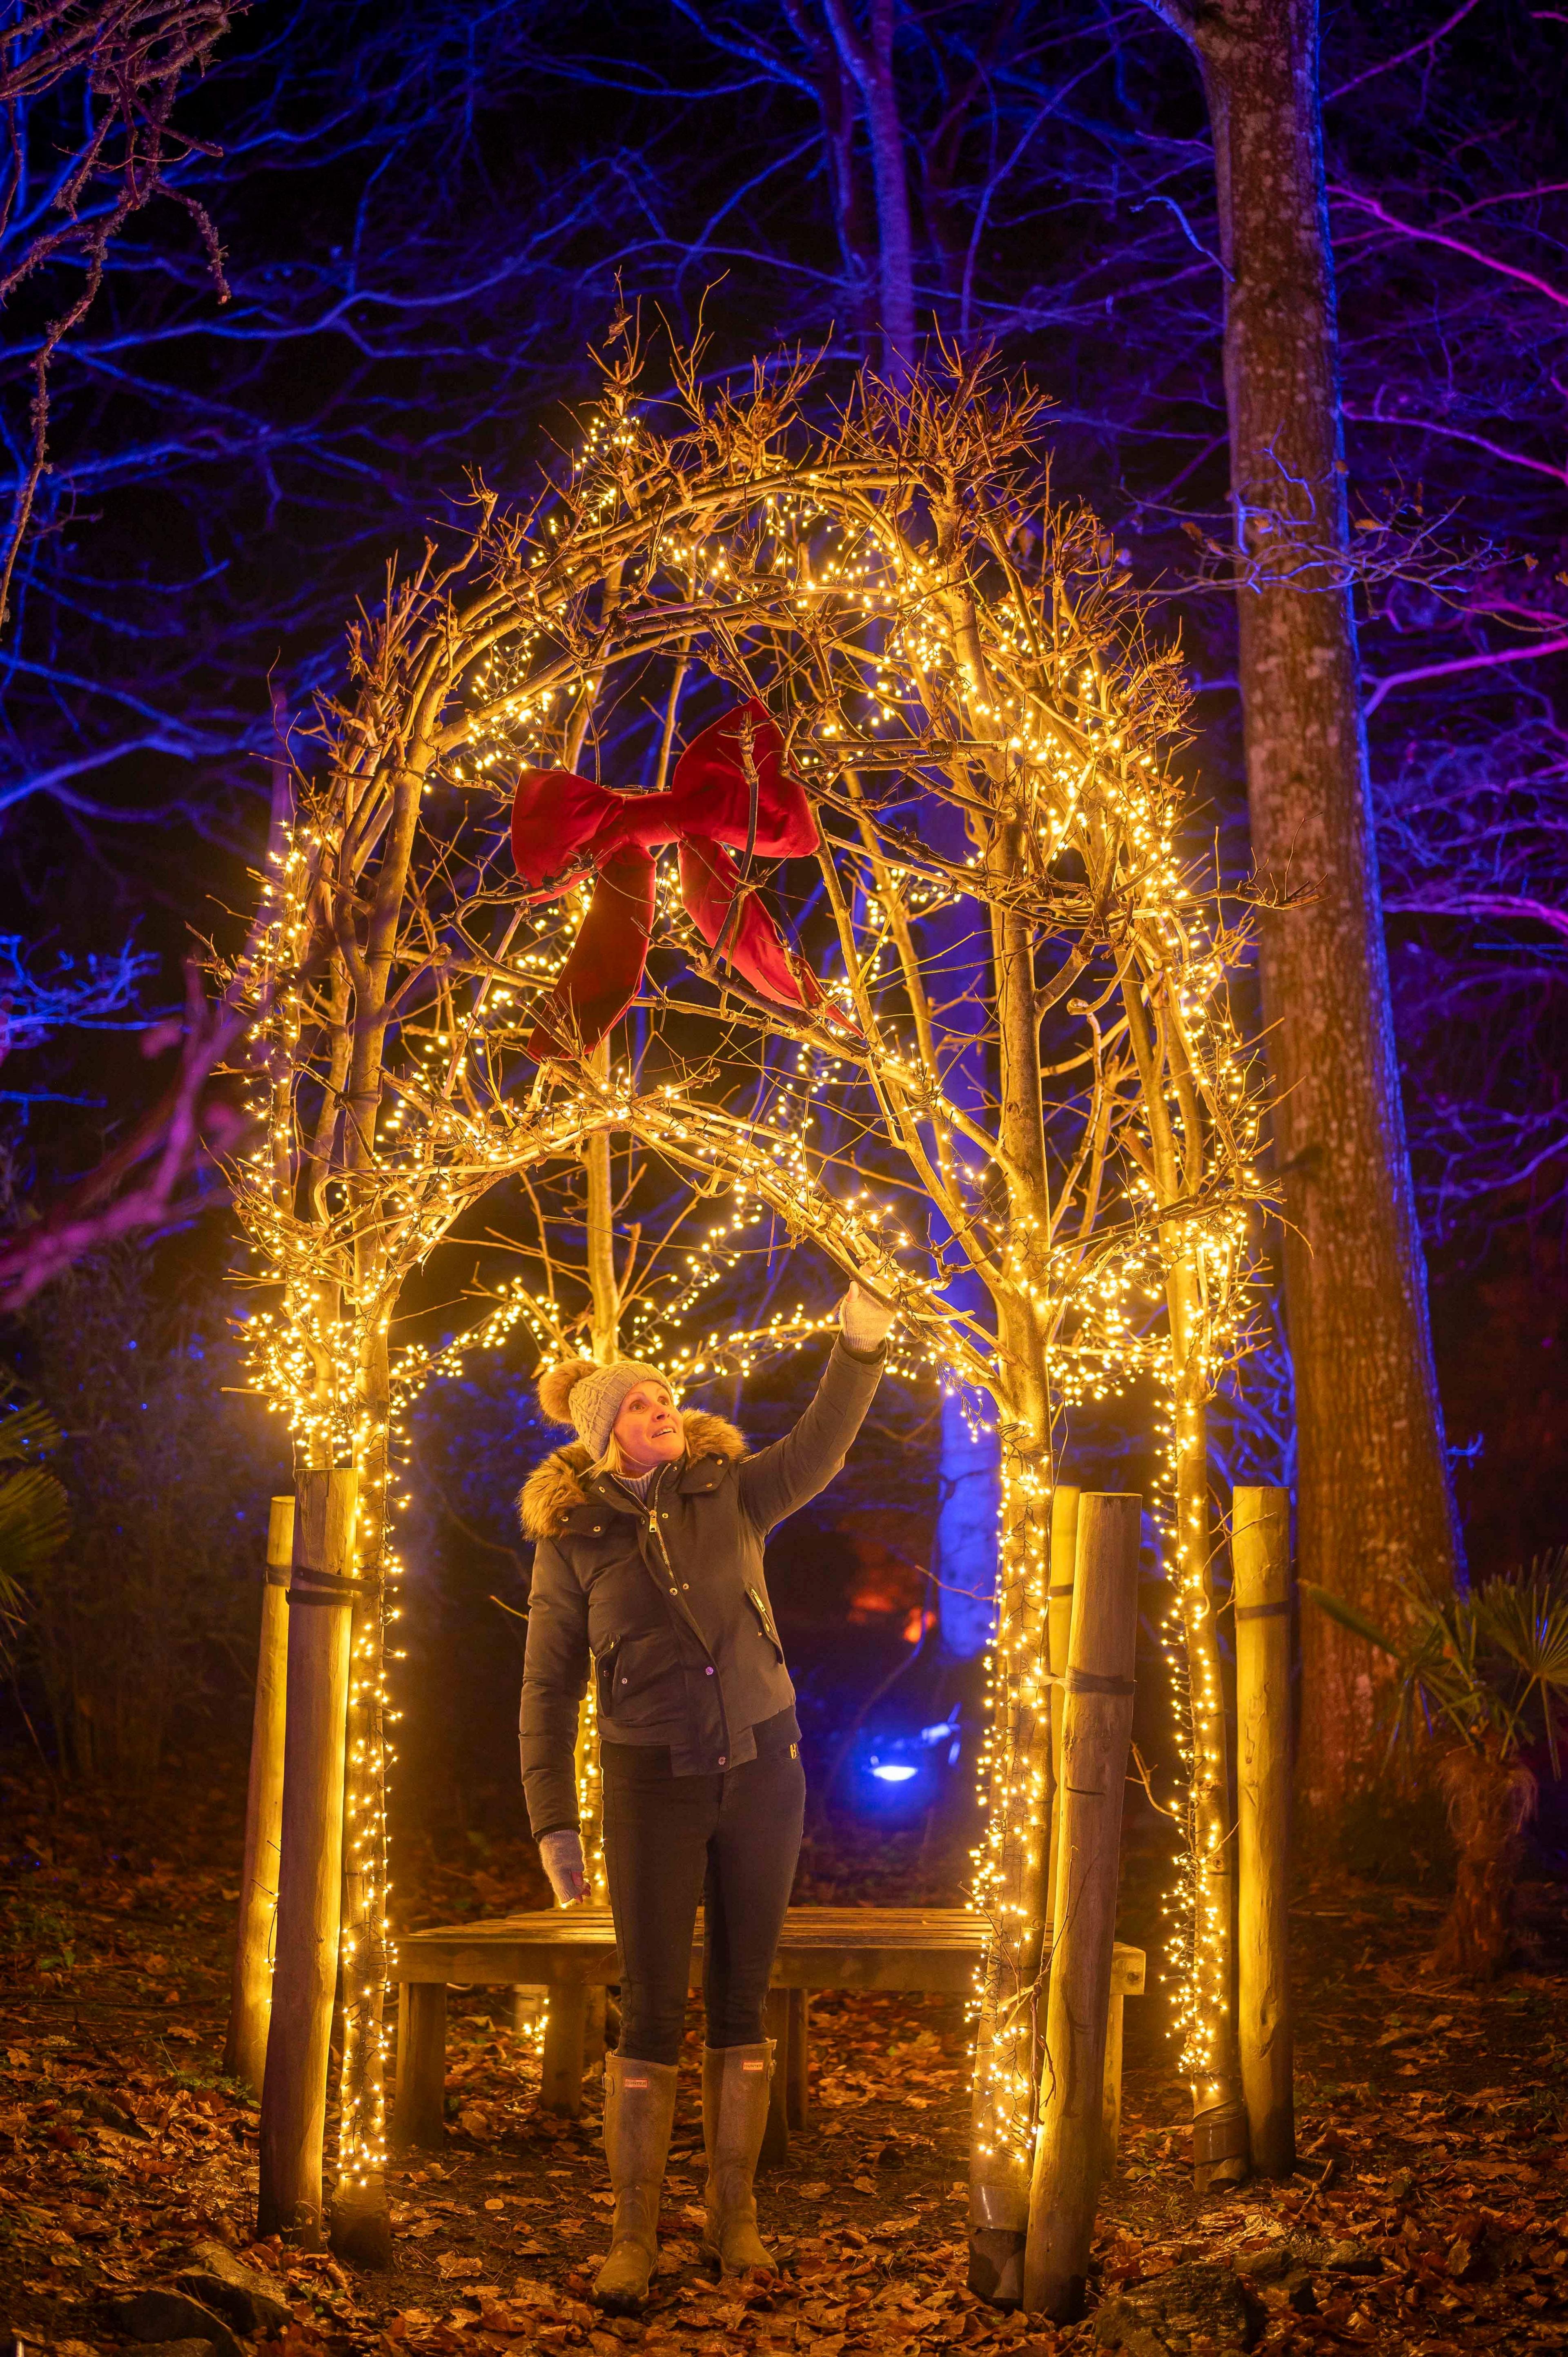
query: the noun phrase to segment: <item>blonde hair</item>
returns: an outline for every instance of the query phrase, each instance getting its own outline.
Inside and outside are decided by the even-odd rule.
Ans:
[[[612,1430],[604,1453],[588,1469],[591,1476],[604,1474],[615,1478],[624,1478],[628,1471],[622,1450]]]

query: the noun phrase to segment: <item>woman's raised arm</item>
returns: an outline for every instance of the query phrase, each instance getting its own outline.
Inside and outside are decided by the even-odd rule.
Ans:
[[[821,1492],[840,1470],[875,1394],[886,1358],[885,1340],[896,1313],[853,1284],[841,1308],[841,1329],[811,1405],[788,1436],[742,1463],[739,1478],[741,1501],[751,1519],[765,1532]]]

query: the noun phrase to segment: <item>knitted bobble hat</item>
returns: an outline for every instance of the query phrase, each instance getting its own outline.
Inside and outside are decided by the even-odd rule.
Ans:
[[[575,1359],[549,1369],[539,1382],[537,1394],[542,1410],[550,1421],[572,1426],[596,1462],[605,1455],[613,1428],[625,1400],[640,1383],[657,1383],[674,1392],[660,1371],[641,1362],[624,1359],[606,1367],[587,1359]]]

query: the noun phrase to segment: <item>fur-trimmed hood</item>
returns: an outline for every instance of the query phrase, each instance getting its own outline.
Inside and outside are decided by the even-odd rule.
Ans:
[[[585,1481],[594,1461],[584,1443],[575,1441],[553,1452],[531,1474],[518,1495],[517,1507],[521,1532],[527,1539],[537,1540],[556,1535],[572,1511],[588,1501]],[[685,1410],[681,1418],[688,1462],[716,1454],[730,1461],[746,1456],[748,1448],[740,1431],[726,1419],[703,1410]]]

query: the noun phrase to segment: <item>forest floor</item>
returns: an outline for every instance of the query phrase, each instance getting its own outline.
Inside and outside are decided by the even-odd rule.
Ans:
[[[193,2241],[217,2240],[265,2272],[294,2321],[221,2357],[424,2357],[424,2352],[679,2349],[714,2357],[783,2349],[930,2357],[949,2348],[1038,2352],[1119,2345],[1142,2357],[1253,2345],[1266,2351],[1563,2352],[1568,2336],[1568,1890],[1540,1880],[1523,1893],[1528,1964],[1483,1992],[1444,1986],[1423,1970],[1442,1900],[1379,1884],[1303,1888],[1294,1911],[1300,2175],[1197,2200],[1160,1964],[1158,1892],[1167,1862],[1145,1846],[1130,1857],[1122,1934],[1149,1947],[1149,1995],[1128,2004],[1123,2144],[1101,2208],[1087,2319],[1065,2330],[978,2305],[963,2288],[968,2033],[959,2000],[841,1996],[813,2000],[812,2123],[758,2190],[764,2224],[783,2266],[776,2282],[713,2286],[697,2262],[702,2165],[695,2066],[684,2072],[655,2298],[645,2319],[607,2326],[585,2302],[608,2208],[595,2111],[575,2125],[538,2114],[536,2044],[494,2011],[498,1992],[451,1993],[448,2148],[394,2169],[395,2266],[389,2275],[348,2275],[334,2262],[252,2242],[258,2113],[247,2092],[220,2078],[240,1813],[227,1781],[186,1772],[131,1804],[67,1792],[16,1763],[0,1776],[0,2320],[7,2345],[76,2357],[127,2346],[117,2304],[177,2273]],[[399,1874],[407,1924],[541,1903],[537,1862],[521,1840],[455,1867],[413,1844]],[[839,1841],[809,1856],[799,1897],[951,1902],[951,1865],[886,1838]]]

